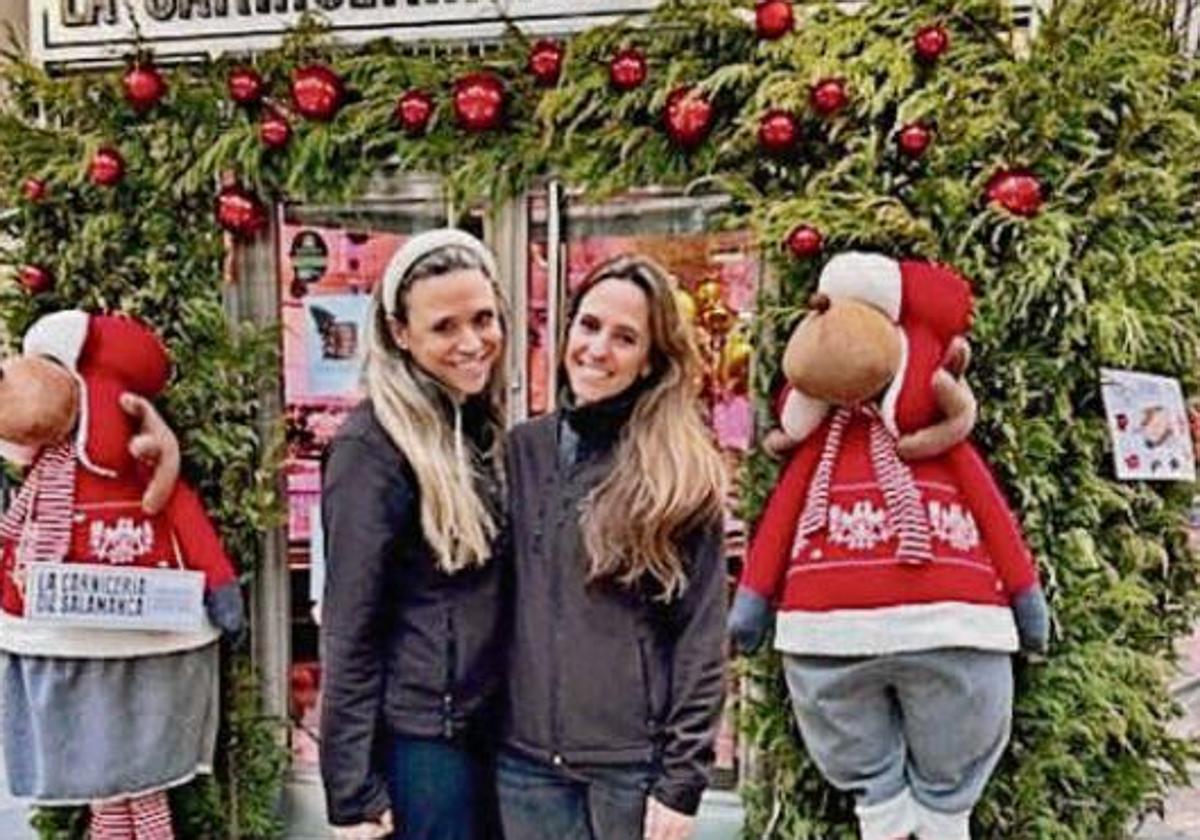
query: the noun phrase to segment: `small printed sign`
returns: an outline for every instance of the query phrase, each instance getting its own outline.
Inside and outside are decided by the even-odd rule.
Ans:
[[[1180,384],[1177,379],[1133,371],[1101,369],[1102,394],[1114,447],[1116,476],[1123,480],[1196,481],[1196,466],[1189,421]]]
[[[33,562],[26,567],[25,616],[33,621],[111,629],[174,631],[184,632],[200,630],[206,625],[203,604],[204,576],[201,572],[183,570]]]

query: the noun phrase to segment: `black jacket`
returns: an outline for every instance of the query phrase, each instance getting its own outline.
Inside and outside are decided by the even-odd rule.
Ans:
[[[655,762],[662,770],[651,792],[662,803],[683,813],[694,813],[707,783],[723,696],[725,571],[720,522],[689,535],[682,543],[689,583],[682,597],[667,605],[654,599],[648,587],[629,589],[613,583],[588,583],[578,505],[612,467],[612,447],[585,440],[567,447],[568,457],[560,455],[559,413],[520,426],[509,436],[507,456],[516,603],[510,647],[503,743],[508,748],[550,763],[580,766],[638,762]],[[569,457],[582,448],[582,459]]]
[[[327,451],[323,472],[322,506],[327,568],[322,611],[323,710],[321,725],[321,768],[331,824],[348,825],[376,817],[389,806],[387,787],[372,762],[379,722],[389,731],[419,737],[456,737],[486,712],[498,686],[505,628],[501,560],[448,576],[436,568],[432,552],[422,535],[417,487],[411,468],[376,419],[369,401],[355,408]],[[500,502],[499,486],[488,486],[485,497]]]

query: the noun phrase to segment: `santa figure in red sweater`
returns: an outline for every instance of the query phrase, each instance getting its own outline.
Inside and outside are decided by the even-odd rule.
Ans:
[[[1014,515],[978,450],[966,440],[963,425],[942,418],[946,352],[969,328],[973,306],[968,282],[947,266],[864,253],[836,255],[823,269],[810,312],[792,334],[783,367],[790,387],[782,407],[784,430],[797,446],[789,457],[757,526],[730,619],[732,641],[744,652],[761,644],[773,609],[778,611],[775,633],[802,739],[818,767],[832,785],[853,793],[863,840],[968,840],[970,814],[1009,739],[1013,687],[1011,653],[1045,651],[1049,616],[1034,562]]]
[[[0,662],[4,672],[3,743],[11,792],[44,805],[90,804],[92,840],[169,840],[173,835],[166,790],[210,769],[217,727],[218,636],[239,634],[243,625],[242,601],[234,568],[193,489],[175,479],[177,463],[152,475],[139,461],[139,441],[130,403],[153,416],[149,401],[165,388],[170,368],[164,345],[143,323],[125,317],[70,311],[51,314],[36,322],[24,338],[23,353],[0,364],[0,439],[8,456],[23,451],[30,462],[25,482],[0,521]],[[153,578],[188,581],[195,598],[159,598],[153,625],[145,617]]]

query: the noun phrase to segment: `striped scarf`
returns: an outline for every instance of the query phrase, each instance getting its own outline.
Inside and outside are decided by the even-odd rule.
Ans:
[[[830,487],[834,465],[840,452],[845,432],[856,411],[868,414],[870,421],[870,456],[873,469],[883,494],[889,523],[899,536],[898,558],[904,563],[920,563],[932,560],[931,529],[911,469],[897,455],[894,439],[874,410],[869,408],[839,408],[834,415],[814,477],[810,485],[799,527],[800,536],[807,538],[825,528],[828,522]]]
[[[0,538],[17,544],[17,565],[21,566],[30,561],[60,562],[69,552],[75,491],[76,457],[73,441],[67,440],[42,451],[9,509],[0,520]]]

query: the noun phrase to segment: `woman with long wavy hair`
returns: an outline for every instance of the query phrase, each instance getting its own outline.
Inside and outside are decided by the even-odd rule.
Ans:
[[[681,840],[689,835],[710,767],[723,693],[725,573],[722,539],[723,467],[698,410],[699,357],[689,328],[681,317],[668,274],[645,258],[624,256],[593,270],[573,301],[561,367],[566,384],[562,410],[518,427],[508,440],[507,467],[516,592],[513,634],[508,649],[507,699],[497,780],[504,834],[515,840]]]
[[[375,291],[365,379],[369,396],[352,413],[331,445],[324,462],[322,504],[327,564],[321,631],[324,684],[321,767],[330,821],[338,838],[394,837],[400,840],[487,840],[496,834],[488,818],[494,800],[488,744],[500,666],[507,608],[493,546],[503,519],[503,354],[506,324],[493,256],[481,242],[461,231],[445,229],[413,236],[393,257]]]

